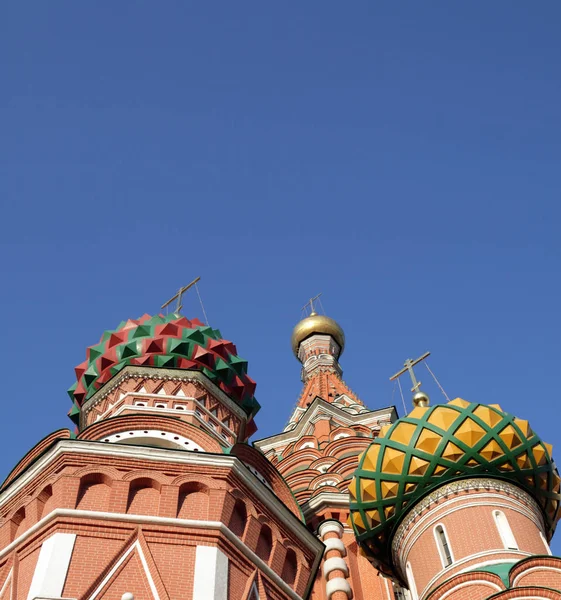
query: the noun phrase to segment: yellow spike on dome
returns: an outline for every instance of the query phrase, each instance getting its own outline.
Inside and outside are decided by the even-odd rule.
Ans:
[[[386,424],[388,425],[384,425],[381,427],[377,437],[379,438],[383,438],[392,426],[391,424]]]
[[[350,482],[348,490],[351,501],[356,502],[357,498],[356,493],[356,479],[357,478],[353,477]]]
[[[468,466],[476,466],[480,463],[478,461],[472,458],[465,464]]]
[[[406,483],[405,490],[404,488],[405,493],[409,493],[413,491],[417,486],[417,484],[415,483],[408,483],[407,485]]]
[[[525,437],[527,438],[532,437],[533,433],[530,426],[528,421],[517,418],[516,419],[515,417],[514,422],[522,432]]]
[[[437,405],[428,419],[429,423],[444,430],[448,430],[449,428],[459,416],[459,412],[457,410],[440,405]]]
[[[498,468],[502,471],[513,471],[514,469],[514,468],[509,461],[506,462],[498,466]]]
[[[423,476],[425,473],[430,463],[427,461],[418,457],[413,456],[410,461],[409,472],[410,475],[414,475]]]
[[[392,516],[395,512],[395,505],[391,505],[384,508],[384,510],[386,519]]]
[[[552,444],[551,444],[544,442],[543,443],[549,455],[550,460],[552,458],[552,454],[553,448]]]
[[[368,525],[370,528],[374,528],[378,526],[380,524],[381,520],[379,513],[377,509],[373,509],[371,510],[365,511],[365,515],[367,520]]]
[[[380,446],[377,444],[373,444],[364,452],[364,459],[362,463],[362,469],[369,471],[377,471],[377,463],[378,457],[380,450]]]
[[[559,493],[559,492],[561,485],[561,478],[556,470],[555,470],[553,471],[552,472],[552,491],[555,493]]]
[[[376,480],[361,479],[361,500],[364,502],[372,502],[377,500],[376,485]]]
[[[352,518],[354,526],[359,533],[359,534],[362,533],[366,532],[366,527],[363,520],[361,514],[358,512],[356,512],[352,514]]]
[[[464,408],[468,407],[470,403],[467,401],[460,398],[457,398],[447,403],[449,404],[448,405],[458,406],[459,407]]]
[[[544,472],[536,475],[537,483],[538,481],[538,486],[542,489],[547,489],[548,487],[548,472]]]
[[[400,422],[393,430],[391,434],[389,439],[395,441],[404,445],[408,445],[417,427],[416,425],[404,422]]]
[[[504,418],[488,406],[483,405],[479,405],[472,413],[482,420],[491,428],[492,428]]]
[[[508,448],[512,450],[522,444],[522,442],[519,436],[513,427],[509,423],[504,429],[503,428],[499,434],[501,438]]]
[[[464,455],[464,451],[462,450],[456,445],[452,442],[448,442],[444,450],[442,455],[445,459],[456,462],[460,458]]]
[[[441,474],[447,470],[449,468],[447,467],[442,465],[438,465],[435,469],[433,473],[433,475],[437,476]]]
[[[401,473],[403,466],[405,454],[399,450],[394,449],[386,446],[382,462],[382,471],[393,474],[397,474]]]
[[[414,447],[429,454],[434,454],[439,444],[442,439],[442,436],[435,432],[425,427],[419,436],[417,441]]]
[[[454,433],[456,438],[468,446],[473,447],[485,434],[485,430],[468,416]]]
[[[535,461],[538,466],[542,466],[546,464],[547,460],[546,451],[542,444],[538,442],[532,449]]]
[[[382,480],[380,485],[383,499],[391,497],[396,497],[399,487],[399,482],[394,482]]]
[[[415,407],[407,416],[408,418],[415,419],[421,419],[424,415],[429,409],[428,407]]]
[[[492,439],[479,453],[482,457],[489,461],[491,461],[499,457],[505,455],[501,447],[496,440]]]
[[[490,404],[488,406],[497,410],[503,413],[505,412],[503,410],[499,404]]]
[[[531,468],[531,463],[528,456],[527,452],[523,452],[522,454],[518,455],[516,459],[518,466],[522,469],[526,469]]]

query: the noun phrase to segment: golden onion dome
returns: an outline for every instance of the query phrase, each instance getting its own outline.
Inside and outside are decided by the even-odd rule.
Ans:
[[[343,352],[345,344],[345,337],[344,332],[337,322],[332,318],[312,312],[309,316],[300,321],[294,328],[291,339],[291,343],[294,354],[298,357],[298,350],[301,342],[314,334],[329,335],[334,338],[341,349],[340,354]]]

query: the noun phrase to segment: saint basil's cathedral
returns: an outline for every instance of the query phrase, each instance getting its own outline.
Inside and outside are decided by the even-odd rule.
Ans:
[[[76,381],[69,391],[72,403],[69,415],[76,428],[58,430],[45,437],[18,462],[0,488],[0,600],[406,600],[561,599],[561,559],[551,556],[549,544],[559,518],[560,478],[548,446],[524,419],[508,414],[508,406],[456,400],[432,406],[415,381],[411,360],[405,366],[414,379],[412,412],[399,419],[394,407],[370,408],[345,384],[339,360],[346,345],[343,330],[333,319],[312,312],[293,329],[292,348],[302,367],[303,389],[287,425],[276,435],[258,440],[255,416],[259,408],[247,363],[219,331],[175,312],[125,321],[87,349],[86,360],[76,367]]]

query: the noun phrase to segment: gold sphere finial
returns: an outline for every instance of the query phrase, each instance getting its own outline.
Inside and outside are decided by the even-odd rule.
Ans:
[[[425,392],[421,391],[417,391],[413,396],[413,403],[415,407],[427,407],[430,405],[430,401],[429,397]]]
[[[340,347],[340,351],[339,356],[343,352],[345,344],[345,338],[344,331],[337,322],[333,319],[324,315],[319,315],[313,310],[310,315],[301,320],[294,328],[291,339],[292,350],[297,358],[300,343],[314,334],[331,335]]]

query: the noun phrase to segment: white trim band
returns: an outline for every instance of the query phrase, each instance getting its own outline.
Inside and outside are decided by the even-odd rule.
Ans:
[[[323,575],[326,579],[328,575],[335,570],[341,570],[347,578],[349,574],[349,570],[347,565],[344,559],[340,557],[333,557],[326,560],[323,565]]]
[[[346,556],[347,552],[342,540],[338,538],[329,538],[323,542],[325,546],[325,553],[331,550],[336,550],[340,552],[342,556]]]
[[[339,538],[342,537],[343,531],[343,526],[339,523],[335,521],[324,521],[318,528],[318,532],[321,538],[322,538],[329,533],[333,532],[337,534]]]
[[[342,578],[334,578],[326,583],[326,594],[327,600],[329,600],[335,592],[340,591],[346,593],[349,598],[353,597],[352,596],[352,591],[350,585],[346,579]]]

